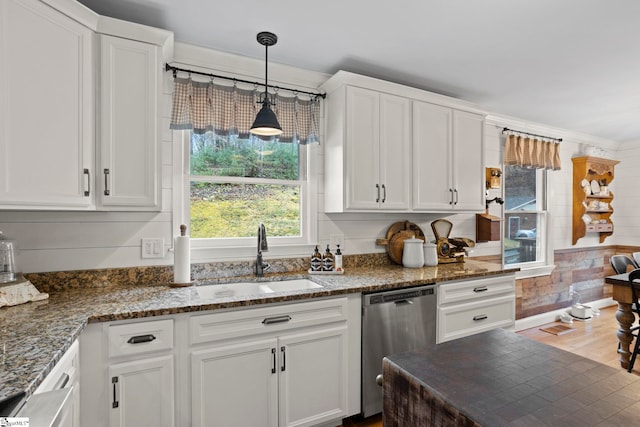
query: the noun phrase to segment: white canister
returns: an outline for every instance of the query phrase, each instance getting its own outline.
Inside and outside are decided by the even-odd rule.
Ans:
[[[423,245],[424,253],[424,266],[438,266],[438,260],[436,248],[436,244],[432,243],[426,243]]]
[[[404,240],[403,254],[402,261],[404,267],[413,268],[421,268],[424,263],[424,256],[422,247],[423,241],[414,237],[414,238]]]

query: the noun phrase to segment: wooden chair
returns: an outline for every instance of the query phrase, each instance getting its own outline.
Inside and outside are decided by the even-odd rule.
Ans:
[[[639,267],[634,260],[625,255],[614,255],[610,257],[610,263],[616,274],[621,274],[626,273],[629,265],[631,265],[635,270]]]
[[[636,316],[640,316],[640,306],[638,305],[640,293],[640,282],[635,282],[636,280],[640,280],[640,268],[634,270],[629,273],[629,282],[632,294],[632,300],[635,302],[631,305],[632,311]],[[636,358],[640,349],[640,340],[638,339],[640,327],[639,326],[635,326],[631,328],[632,333],[637,332],[634,334],[635,340],[634,349],[629,363],[628,372],[631,373]]]

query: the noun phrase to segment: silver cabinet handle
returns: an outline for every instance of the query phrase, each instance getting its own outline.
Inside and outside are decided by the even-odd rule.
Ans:
[[[377,204],[380,200],[380,185],[378,184],[376,184],[376,188],[377,194],[376,202]]]
[[[457,205],[458,203],[458,190],[456,189],[454,189],[455,199],[454,205]]]
[[[472,290],[477,293],[482,292],[484,292],[488,290],[489,289],[485,286],[481,287],[477,287]]]
[[[109,196],[110,195],[110,191],[108,188],[108,179],[110,172],[110,170],[106,168],[104,170],[104,194],[105,196]]]
[[[450,205],[453,205],[453,189],[450,188],[450,203],[449,201]]]
[[[88,168],[84,168],[83,174],[87,175],[87,189],[88,190],[84,191],[84,196],[90,196],[91,190],[91,180],[90,171]]]
[[[382,203],[385,203],[386,201],[386,187],[384,183],[382,186],[383,194]]]
[[[473,320],[476,321],[484,320],[488,318],[488,316],[484,314],[480,314],[482,315],[477,315],[473,317]]]
[[[280,323],[287,322],[291,320],[291,316],[287,315],[282,315],[284,316],[278,316],[274,317],[266,318],[261,322],[266,325]]]

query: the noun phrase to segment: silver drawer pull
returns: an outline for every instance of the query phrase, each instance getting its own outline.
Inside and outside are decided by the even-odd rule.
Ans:
[[[127,342],[130,344],[137,344],[141,343],[150,342],[156,339],[155,335],[150,334],[145,335],[135,336],[134,336],[130,338]]]
[[[488,318],[488,316],[484,314],[480,315],[478,315],[473,317],[473,320],[476,321],[484,320]]]
[[[478,287],[474,288],[473,292],[484,292],[488,290],[489,289],[485,286],[481,287]]]
[[[266,325],[280,323],[287,322],[291,320],[291,316],[287,315],[282,315],[284,316],[278,316],[274,317],[266,318],[261,322]]]

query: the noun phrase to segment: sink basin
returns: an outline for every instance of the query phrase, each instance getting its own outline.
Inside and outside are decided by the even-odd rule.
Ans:
[[[204,285],[195,287],[199,297],[207,299],[216,298],[239,297],[268,294],[279,292],[306,290],[322,288],[323,287],[307,279],[290,280],[266,282],[238,282],[221,285]]]

